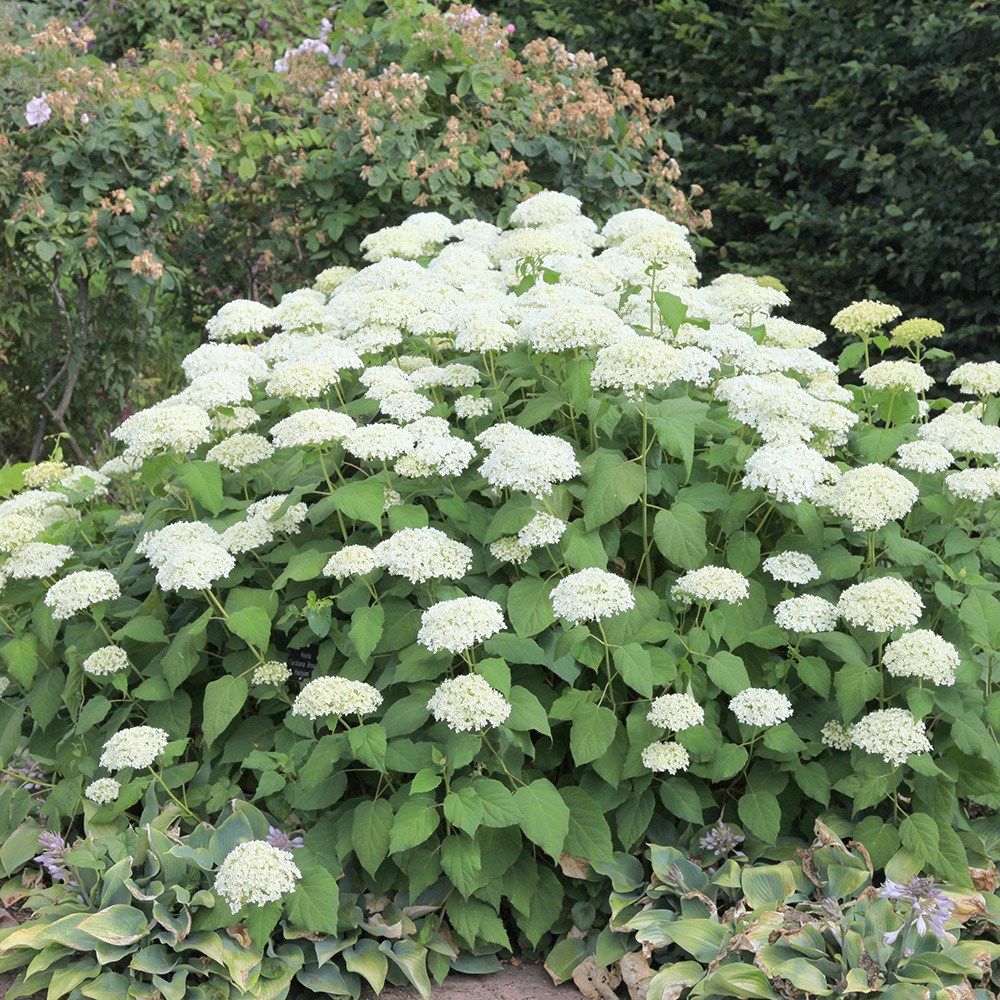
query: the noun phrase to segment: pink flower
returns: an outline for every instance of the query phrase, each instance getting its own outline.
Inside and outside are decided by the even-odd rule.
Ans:
[[[25,111],[25,116],[27,124],[33,126],[38,126],[47,122],[51,117],[52,111],[47,101],[47,94],[43,92],[41,95],[32,99],[27,103]]]
[[[508,23],[505,30],[510,34],[515,33],[516,29],[514,23]]]

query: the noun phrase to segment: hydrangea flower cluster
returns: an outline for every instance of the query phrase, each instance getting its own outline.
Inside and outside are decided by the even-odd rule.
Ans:
[[[292,705],[291,714],[306,717],[313,720],[329,716],[364,715],[375,711],[382,702],[382,694],[375,688],[365,682],[330,676],[316,678],[308,682],[298,694]]]
[[[163,751],[170,739],[167,732],[157,727],[142,725],[121,730],[105,743],[100,761],[101,766],[113,771],[125,768],[141,769],[149,767]]]
[[[417,640],[431,652],[445,650],[454,654],[461,653],[506,628],[502,607],[497,602],[476,597],[464,597],[438,603],[423,612]]]
[[[634,607],[635,600],[628,582],[619,576],[597,568],[588,568],[566,576],[552,590],[550,596],[555,614],[574,624],[586,621],[597,621],[623,613]]]
[[[250,841],[238,845],[226,856],[216,876],[214,887],[217,894],[224,899],[234,916],[249,905],[260,906],[280,899],[284,894],[293,891],[302,874],[289,851],[273,846],[265,841]]]
[[[437,721],[442,721],[454,732],[479,732],[504,724],[512,709],[512,705],[479,674],[469,674],[445,680],[437,688],[427,704],[428,709]]]

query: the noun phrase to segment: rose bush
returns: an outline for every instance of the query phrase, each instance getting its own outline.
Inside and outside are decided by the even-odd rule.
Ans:
[[[451,968],[485,972],[500,952],[544,948],[576,927],[564,975],[581,959],[580,931],[602,965],[618,962],[631,946],[619,927],[601,927],[606,865],[654,844],[740,843],[753,860],[809,837],[816,822],[863,845],[873,869],[900,883],[921,872],[970,890],[970,863],[988,872],[997,842],[975,817],[998,802],[997,560],[998,367],[960,365],[949,379],[970,402],[935,396],[921,371],[938,328],[876,301],[847,305],[832,324],[854,340],[839,359],[846,376],[816,351],[825,334],[779,316],[789,297],[777,281],[730,275],[700,286],[686,229],[647,209],[620,212],[599,228],[571,196],[545,191],[518,205],[507,228],[420,212],[364,238],[365,267],[328,269],[272,306],[234,298],[207,323],[208,340],[183,360],[184,388],[113,430],[122,452],[97,471],[51,462],[8,469],[0,519],[4,677],[0,862],[36,919],[0,941],[4,967],[28,966],[23,988],[102,998],[129,982],[138,993],[207,997],[228,981],[259,996],[285,996],[292,979],[337,996],[404,976],[425,992]]]

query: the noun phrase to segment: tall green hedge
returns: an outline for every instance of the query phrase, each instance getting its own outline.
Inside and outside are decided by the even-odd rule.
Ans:
[[[997,138],[996,96],[1000,79],[1000,9],[996,4],[958,0],[837,0],[664,0],[623,4],[608,0],[511,0],[502,6],[524,37],[552,32],[569,43],[598,50],[655,96],[671,93],[678,103],[674,125],[682,135],[684,171],[707,188],[704,202],[713,208],[715,246],[702,265],[710,273],[730,269],[780,273],[809,309],[798,318],[825,323],[843,300],[874,295],[945,323],[953,346],[961,340],[963,354],[994,354],[999,343],[995,285],[1000,257],[1000,150]]]

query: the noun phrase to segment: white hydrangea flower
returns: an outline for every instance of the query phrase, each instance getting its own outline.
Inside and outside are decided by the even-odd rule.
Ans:
[[[524,563],[530,556],[532,551],[531,547],[525,545],[515,536],[504,536],[491,543],[488,548],[491,555],[500,562],[509,562],[519,565]]]
[[[436,475],[451,477],[460,476],[475,458],[475,449],[473,445],[456,437],[446,436],[425,437],[418,441],[411,451],[397,459],[394,468],[399,475],[409,478],[418,478]]]
[[[184,389],[171,398],[182,404],[195,406],[207,411],[234,406],[252,400],[252,394],[247,377],[233,370],[224,370],[217,372],[211,372],[198,376]]]
[[[879,633],[887,633],[897,628],[916,625],[923,607],[923,601],[915,589],[905,581],[892,577],[881,577],[853,585],[842,593],[837,605],[838,614],[851,625]]]
[[[278,516],[278,511],[288,499],[289,494],[278,494],[264,498],[249,505],[246,510],[246,519],[259,519],[267,522],[274,532],[282,532],[290,534],[297,534],[300,530],[300,525],[306,518],[308,514],[307,504],[300,502],[292,504],[282,513]]]
[[[994,361],[980,363],[965,363],[959,366],[950,373],[947,380],[949,385],[957,385],[961,393],[983,397],[1000,393],[1000,362]]]
[[[764,321],[765,333],[764,344],[788,348],[795,348],[814,349],[826,340],[826,335],[816,328],[795,322],[783,317],[769,317]]]
[[[127,653],[119,647],[109,645],[96,650],[85,659],[82,665],[84,672],[94,676],[106,676],[128,668],[129,662]]]
[[[4,696],[9,687],[11,682],[9,677],[0,674],[0,699]],[[2,581],[2,577],[0,577],[0,581]]]
[[[26,488],[44,488],[58,484],[68,469],[66,463],[58,461],[44,461],[25,469],[23,473],[23,483]]]
[[[522,341],[522,334],[514,326],[492,317],[480,315],[466,320],[460,329],[456,332],[454,343],[456,350],[464,352],[503,352]]]
[[[730,708],[739,722],[749,726],[768,727],[776,725],[791,717],[793,713],[791,702],[785,694],[771,689],[750,687],[740,692],[731,699]]]
[[[469,547],[450,538],[443,532],[435,528],[403,528],[375,546],[374,553],[378,564],[394,575],[405,577],[414,585],[438,578],[458,580],[463,578],[471,567],[473,553]]]
[[[234,523],[221,534],[221,545],[228,552],[234,555],[252,551],[271,543],[274,539],[274,532],[270,523],[263,518],[251,518]]]
[[[945,476],[945,484],[948,490],[961,499],[967,499],[981,503],[997,497],[1000,493],[1000,467],[988,467],[984,468],[971,468],[951,473]]]
[[[848,470],[844,473],[831,492],[828,503],[833,512],[850,520],[855,530],[877,530],[892,521],[902,519],[912,508],[920,496],[916,486],[905,477],[887,466],[872,464]]]
[[[871,336],[887,324],[901,315],[901,310],[897,307],[872,300],[856,301],[840,310],[830,322],[840,332],[865,338]]]
[[[923,722],[913,718],[909,711],[897,708],[890,708],[869,713],[851,727],[850,736],[853,745],[867,753],[879,756],[887,763],[897,766],[905,764],[909,755],[928,753],[932,750]]]
[[[404,424],[414,421],[428,413],[433,407],[433,401],[419,393],[410,391],[389,394],[380,400],[379,409],[384,416]]]
[[[42,517],[34,513],[16,511],[0,517],[0,552],[6,552],[13,553],[29,544],[46,526]]]
[[[259,421],[260,417],[252,407],[244,406],[237,406],[228,409],[222,408],[213,412],[210,417],[210,427],[213,432],[224,433],[232,433],[247,430]]]
[[[504,261],[517,261],[529,258],[543,258],[552,254],[563,254],[575,256],[590,256],[593,248],[569,235],[540,228],[519,228],[502,233],[490,249],[491,259],[498,264]]]
[[[543,512],[538,512],[517,534],[518,541],[523,545],[530,548],[542,547],[557,544],[561,538],[567,527],[567,523],[553,515]]]
[[[530,196],[517,205],[510,217],[511,225],[517,227],[545,227],[561,223],[571,222],[581,216],[581,203],[578,198],[564,193],[545,190]]]
[[[687,379],[693,374],[690,368],[691,352],[695,351],[704,356],[704,370],[699,377],[690,380],[706,384],[705,375],[718,368],[718,362],[710,355],[695,348],[675,348],[654,337],[632,335],[599,349],[590,381],[595,388],[615,388],[630,396],[635,396],[654,388],[663,388],[676,381]]]
[[[313,288],[327,295],[331,294],[358,271],[354,268],[349,266],[332,266],[319,273],[314,280]]]
[[[644,766],[651,771],[673,774],[686,770],[690,763],[690,758],[687,750],[682,745],[673,742],[659,741],[651,744],[642,750],[641,759]]]
[[[266,661],[256,667],[252,675],[252,683],[256,684],[277,686],[286,682],[291,676],[291,672],[287,665],[279,661]]]
[[[27,579],[51,577],[74,555],[70,546],[38,542],[29,542],[13,551],[3,567],[3,571],[10,579]]]
[[[59,481],[58,485],[61,489],[89,494],[95,496],[107,494],[111,479],[103,473],[86,466],[76,465],[66,471]]]
[[[215,581],[228,575],[235,567],[235,560],[224,545],[223,536],[209,526],[199,522],[177,522],[144,536],[137,547],[138,554],[146,556],[157,573],[157,582],[166,591],[178,591],[183,589],[202,590],[211,587]]]
[[[340,373],[334,365],[313,359],[299,361],[285,361],[275,365],[265,386],[266,394],[272,398],[285,398],[314,399],[324,395],[336,384],[340,382]]]
[[[225,438],[207,452],[206,457],[209,461],[215,461],[228,470],[235,472],[249,465],[263,461],[273,456],[274,448],[262,435],[250,433],[238,433]]]
[[[796,551],[785,551],[765,559],[762,567],[776,580],[791,583],[797,585],[803,585],[820,578],[821,573],[817,563],[807,554]]]
[[[198,347],[183,360],[182,367],[189,382],[193,382],[200,377],[221,372],[232,372],[252,382],[258,382],[266,378],[268,369],[266,362],[247,346],[229,343],[206,343]]]
[[[782,628],[801,634],[811,634],[836,630],[839,613],[836,605],[825,599],[815,596],[805,595],[783,601],[774,607],[775,622]]]
[[[629,237],[651,232],[667,231],[674,234],[675,238],[686,240],[688,234],[686,228],[649,209],[640,208],[620,212],[611,217],[605,224],[601,232],[608,246],[616,246]]]
[[[613,310],[602,304],[598,298],[579,289],[569,301],[564,300],[555,306],[531,309],[522,317],[518,332],[537,352],[555,352],[602,347],[623,339],[635,339],[634,331]]]
[[[597,621],[629,611],[636,606],[630,583],[620,576],[595,567],[590,567],[568,575],[560,580],[550,593],[553,609],[556,615],[575,625],[585,621]]]
[[[580,467],[571,444],[553,436],[539,435],[512,424],[498,424],[477,435],[476,439],[488,453],[480,468],[481,473],[496,490],[508,489],[531,494],[540,499],[551,493],[555,483],[564,482],[579,474]]]
[[[53,618],[63,620],[101,601],[116,599],[122,595],[114,575],[105,570],[82,570],[71,574],[58,581],[49,588],[44,599],[45,605],[51,609]]]
[[[492,411],[492,403],[487,397],[461,396],[454,401],[454,415],[460,419],[468,419],[487,415]]]
[[[918,393],[925,392],[933,386],[934,380],[919,363],[908,361],[880,361],[861,372],[861,380],[868,386],[879,389],[902,390]]]
[[[342,580],[349,576],[356,575],[364,575],[373,571],[378,566],[374,551],[366,545],[346,545],[331,556],[321,572],[323,576],[336,578]]]
[[[372,423],[358,427],[344,437],[343,446],[347,452],[358,459],[388,461],[399,457],[412,448],[413,442],[412,436],[408,429],[392,423]]]
[[[943,471],[951,466],[954,461],[954,457],[951,452],[941,445],[931,441],[919,440],[901,444],[896,451],[898,465],[902,468],[923,473],[935,473]]]
[[[829,720],[821,729],[821,742],[825,745],[837,750],[844,751],[850,750],[853,744],[852,739],[853,726],[846,726],[838,720]]]
[[[194,451],[211,439],[210,419],[208,412],[201,407],[182,403],[173,403],[168,400],[131,415],[118,427],[111,432],[111,437],[126,444],[126,458],[139,459],[148,457],[159,451],[186,453]]]
[[[276,322],[273,310],[264,304],[244,299],[237,299],[222,306],[218,311],[206,324],[206,331],[211,341],[225,341],[236,340],[252,334],[258,334]]]
[[[292,706],[291,714],[315,719],[326,716],[363,715],[375,711],[382,702],[382,696],[376,688],[364,682],[326,675],[309,681],[298,694]]]
[[[101,766],[112,771],[128,768],[141,769],[149,767],[163,751],[170,740],[167,732],[157,727],[143,725],[120,730],[105,743],[100,761]]]
[[[299,410],[290,416],[278,422],[271,428],[270,433],[276,447],[320,447],[341,442],[356,429],[357,425],[353,419],[345,414],[318,408]]]
[[[439,602],[423,612],[421,618],[421,626],[416,640],[431,652],[446,650],[454,654],[459,654],[506,628],[502,608],[497,602],[473,596]]]
[[[982,407],[978,404],[967,410],[961,405],[955,404],[919,428],[918,435],[921,439],[940,445],[955,454],[999,457],[1000,453],[1000,427],[985,424],[982,420]]]
[[[225,900],[234,916],[248,905],[262,906],[278,900],[286,893],[294,891],[297,882],[302,876],[301,871],[294,862],[292,852],[271,846],[267,841],[257,840],[238,844],[227,856],[221,865],[214,884],[215,892]]]
[[[735,604],[749,597],[749,582],[746,576],[734,570],[718,566],[709,566],[690,571],[681,575],[671,589],[671,596],[686,603],[697,601],[711,602],[716,601]]]
[[[272,323],[278,325],[286,332],[297,330],[322,328],[325,318],[326,295],[314,289],[301,288],[286,293],[271,314]]]
[[[906,633],[886,646],[882,662],[887,672],[893,676],[922,678],[944,687],[954,684],[956,672],[960,664],[959,653],[953,644],[929,630],[921,629]]]
[[[430,256],[437,250],[439,241],[413,227],[393,226],[369,234],[363,239],[361,246],[365,259],[372,262],[379,262],[391,257],[396,257],[408,260],[416,260],[421,257]]]
[[[512,709],[511,704],[480,675],[472,674],[445,680],[437,688],[426,706],[437,721],[444,721],[453,732],[480,731],[504,724]]]
[[[658,727],[675,732],[680,732],[691,727],[703,724],[705,717],[704,710],[691,695],[683,693],[668,693],[654,699],[647,715],[647,720]]]
[[[107,804],[116,800],[120,793],[120,783],[115,779],[106,777],[95,780],[86,787],[84,793],[87,798],[100,805]]]

